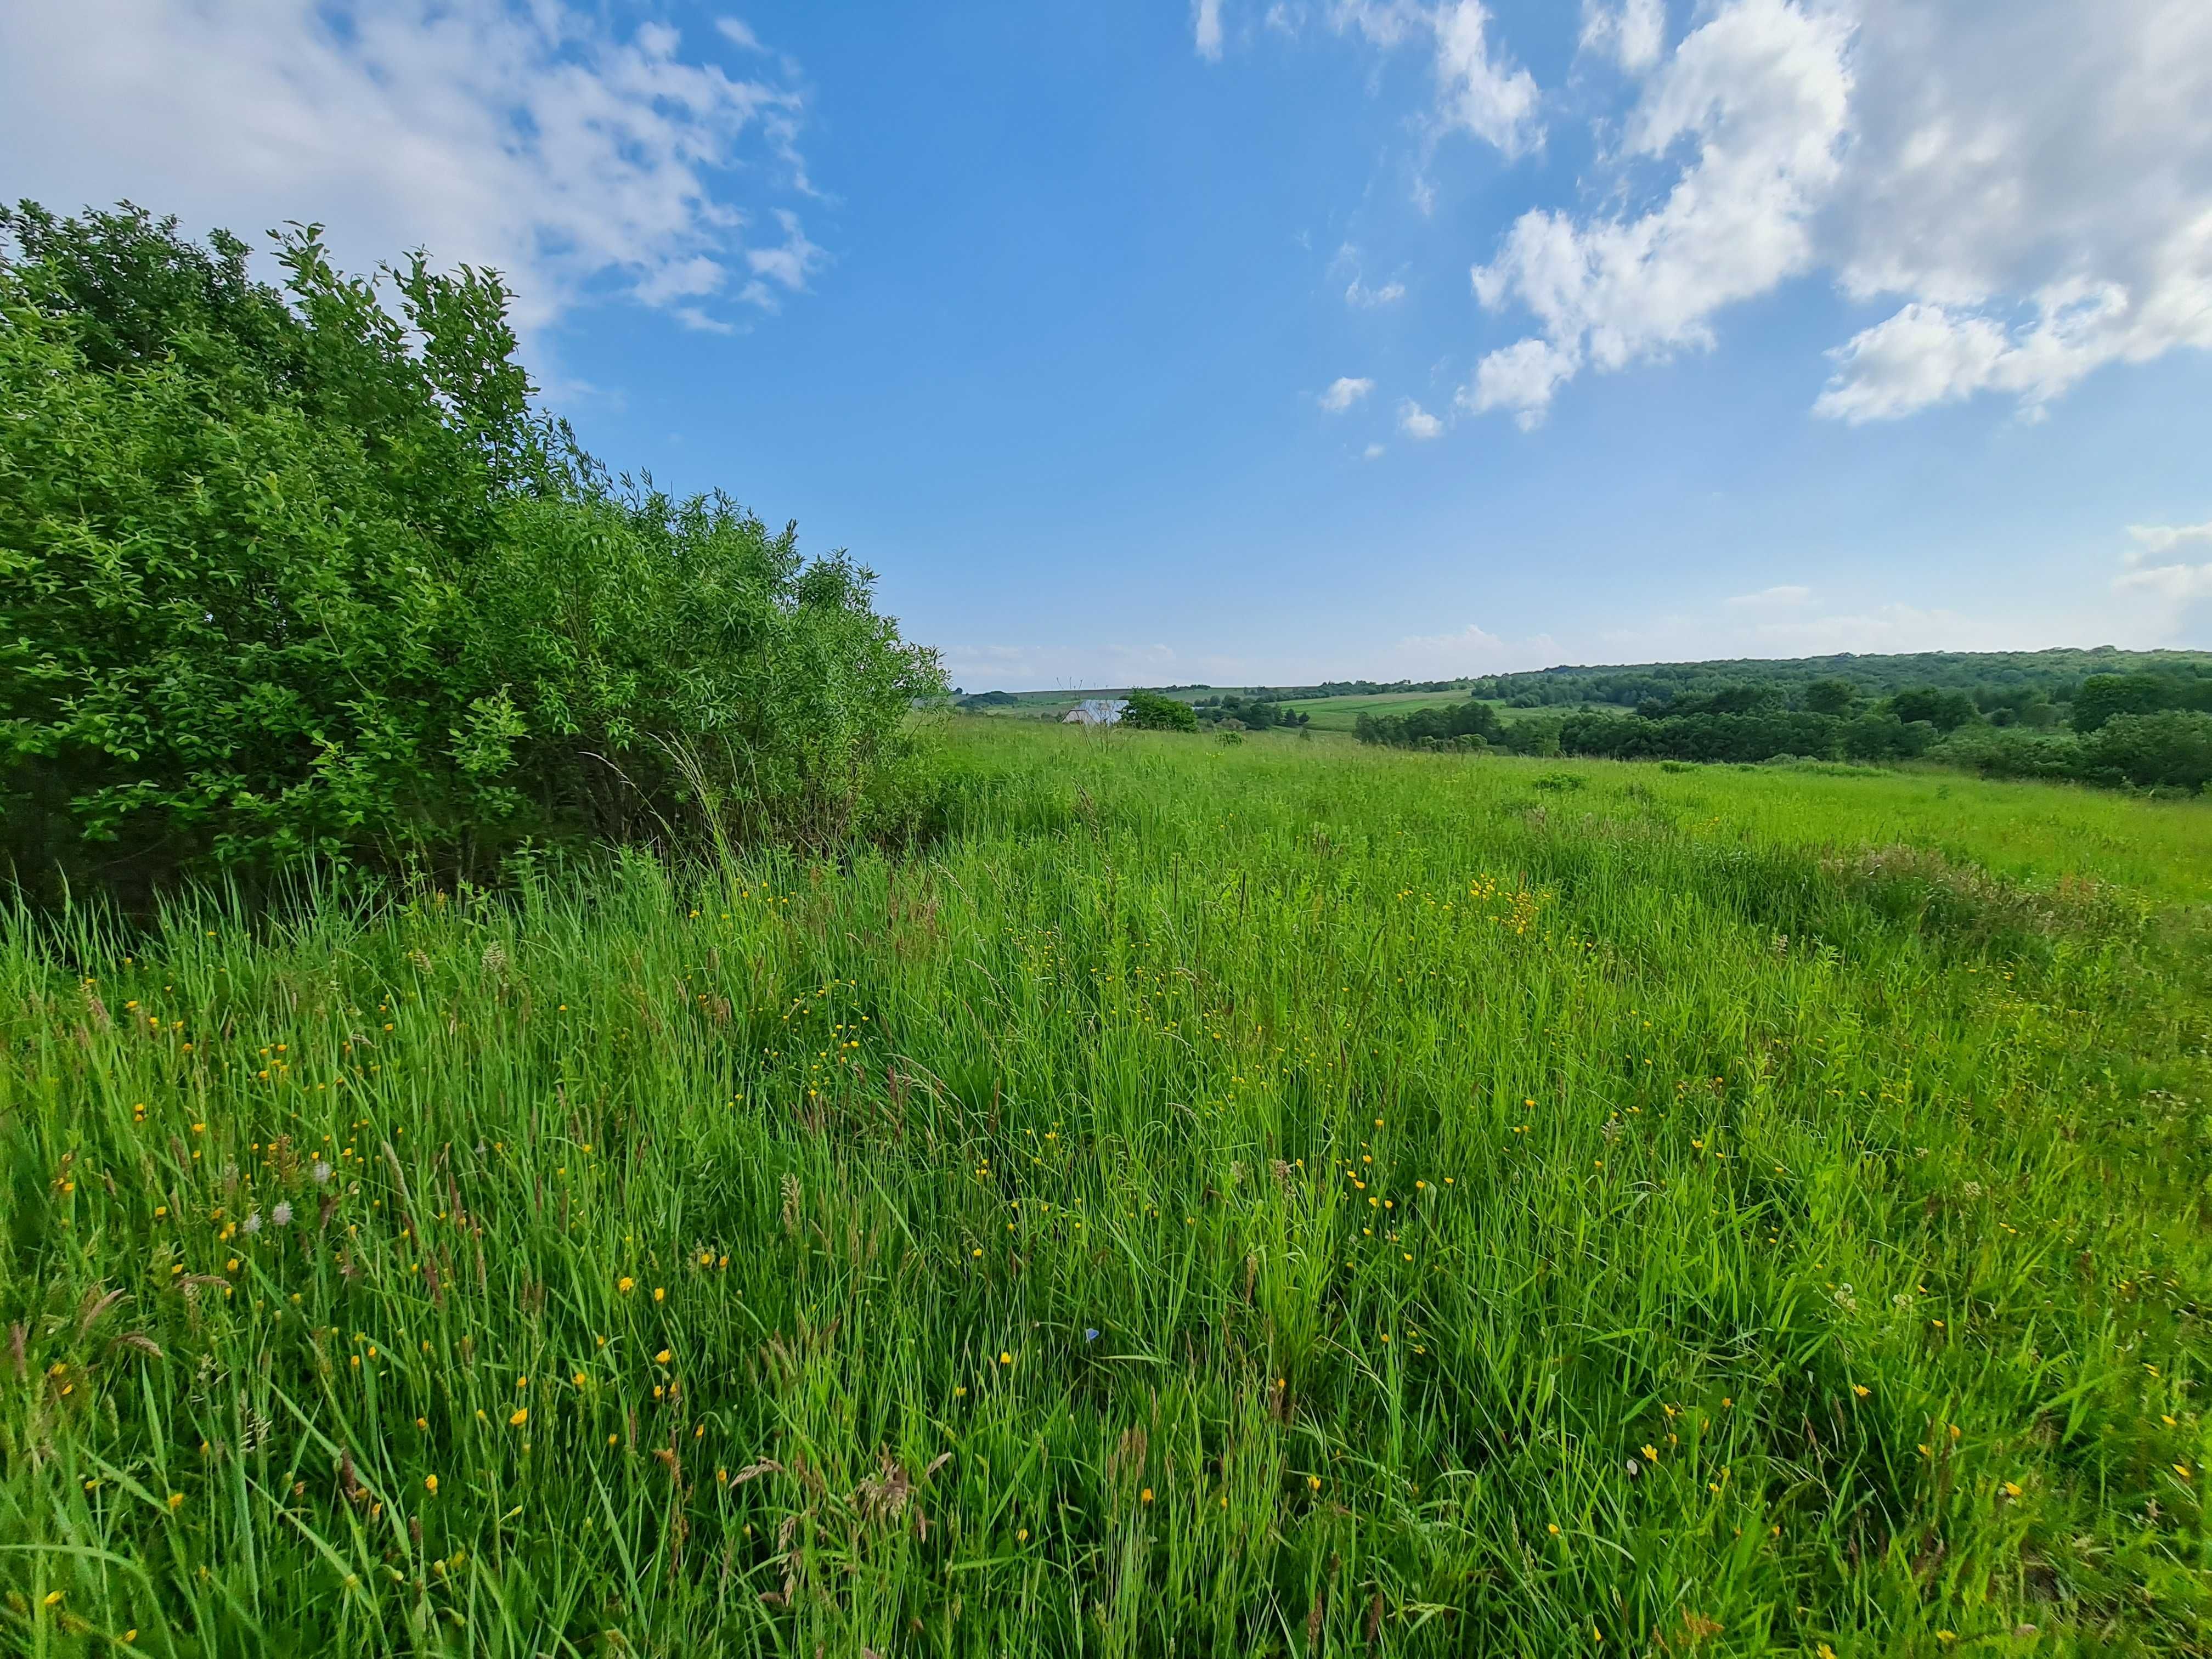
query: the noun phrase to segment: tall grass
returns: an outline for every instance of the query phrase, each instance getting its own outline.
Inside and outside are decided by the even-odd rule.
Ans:
[[[639,860],[514,890],[241,917],[210,901],[131,935],[92,914],[9,922],[0,943],[0,1136],[9,1225],[0,1252],[0,1576],[8,1643],[43,1653],[1048,1653],[2182,1652],[2212,1640],[2212,1571],[2201,1519],[2212,1127],[2205,933],[2212,814],[2061,791],[1910,778],[1480,762],[992,726],[956,741],[942,839],[905,854],[744,863],[684,878]]]

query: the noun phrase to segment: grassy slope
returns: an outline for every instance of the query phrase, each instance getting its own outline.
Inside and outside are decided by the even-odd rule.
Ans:
[[[2096,794],[1930,778],[1525,763],[974,724],[954,728],[957,833],[918,860],[745,870],[680,891],[644,867],[520,905],[439,902],[252,939],[229,921],[179,918],[156,940],[0,943],[1,1320],[25,1322],[27,1376],[0,1368],[0,1627],[26,1649],[135,1626],[143,1652],[1938,1652],[1942,1631],[1993,1650],[2175,1652],[2208,1639],[2202,1308],[2209,1295],[2205,900],[2212,895],[2212,812]]]
[[[1297,700],[1284,706],[1308,712],[1316,729],[1352,731],[1359,714],[1406,714],[1419,708],[1455,706],[1466,701],[1465,692],[1451,691],[1435,693],[1392,693]]]

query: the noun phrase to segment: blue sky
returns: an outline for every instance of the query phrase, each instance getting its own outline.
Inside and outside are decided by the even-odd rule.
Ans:
[[[0,191],[66,205],[127,197],[250,234],[286,218],[319,218],[355,265],[418,242],[513,274],[533,368],[595,450],[681,489],[715,486],[879,569],[884,603],[969,687],[1436,676],[1568,662],[2072,644],[2212,645],[2212,9],[2171,0],[1698,0],[1070,3],[512,9],[498,0],[296,7],[276,0],[28,0],[0,20]]]

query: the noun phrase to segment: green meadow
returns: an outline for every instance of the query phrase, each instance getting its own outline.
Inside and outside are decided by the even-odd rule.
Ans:
[[[210,890],[138,926],[86,908],[0,925],[0,1646],[23,1654],[947,1655],[2185,1654],[2212,1647],[2204,1307],[2212,1297],[2212,805],[1840,768],[1686,769],[1454,757],[971,721],[948,729],[927,834],[895,849],[516,869],[500,890],[329,891],[244,913]]]
[[[1382,693],[1295,700],[1285,703],[1285,708],[1308,713],[1313,730],[1351,732],[1359,714],[1406,714],[1416,709],[1455,706],[1467,701],[1465,691],[1455,690],[1444,692]]]

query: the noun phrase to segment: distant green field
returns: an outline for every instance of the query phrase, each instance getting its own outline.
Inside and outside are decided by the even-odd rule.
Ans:
[[[1464,690],[1430,692],[1392,692],[1286,700],[1281,707],[1307,713],[1314,732],[1351,733],[1360,714],[1401,714],[1424,708],[1453,706],[1465,700]],[[963,712],[1000,719],[1059,718],[1087,698],[1126,696],[1125,690],[1016,692],[1017,703]],[[1237,688],[1214,688],[1206,691],[1179,690],[1170,694],[1189,702],[1208,696],[1250,694]],[[1500,707],[1500,714],[1508,720],[1530,714],[1559,714],[1570,711],[1564,707],[1532,710],[1513,710]]]
[[[1286,703],[1283,706],[1309,714],[1313,726],[1321,730],[1352,731],[1359,714],[1406,714],[1418,709],[1455,705],[1466,700],[1464,691],[1418,693],[1389,693],[1301,700]]]
[[[1404,714],[1418,709],[1454,706],[1467,700],[1463,691],[1418,693],[1389,693],[1298,700],[1283,705],[1308,714],[1316,730],[1352,732],[1359,715]],[[1532,714],[1560,714],[1571,711],[1565,708],[1526,710],[1510,709],[1500,705],[1499,713],[1507,721]],[[1574,707],[1596,707],[1603,705],[1586,704]]]

